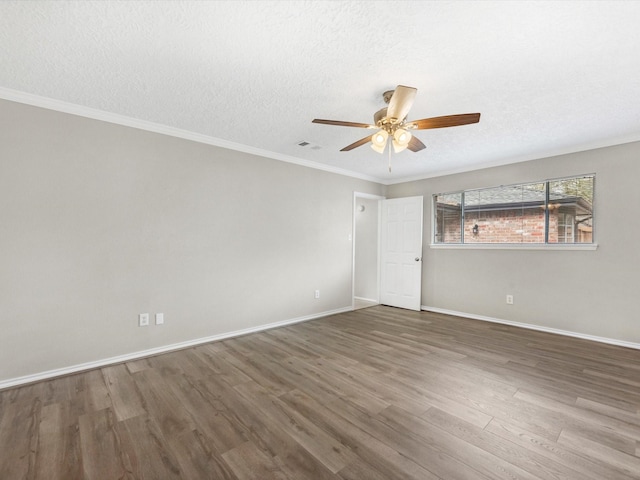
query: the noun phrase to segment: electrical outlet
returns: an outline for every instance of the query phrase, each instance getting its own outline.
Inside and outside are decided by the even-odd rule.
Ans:
[[[507,295],[506,298],[506,303],[510,305],[513,305],[514,303],[514,299],[513,295]]]
[[[162,313],[156,313],[155,316],[155,321],[156,325],[160,325],[164,324],[164,314]]]
[[[149,324],[149,314],[147,313],[141,313],[143,314],[139,314],[139,326],[141,327],[150,325]]]
[[[319,290],[315,290],[314,298],[317,299],[321,298],[320,297],[320,292]]]

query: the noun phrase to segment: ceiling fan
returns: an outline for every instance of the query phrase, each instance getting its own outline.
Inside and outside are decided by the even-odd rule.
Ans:
[[[398,85],[395,90],[383,92],[383,98],[388,107],[383,108],[374,114],[374,124],[320,119],[314,119],[312,123],[373,129],[379,129],[373,135],[369,135],[341,149],[340,151],[349,151],[370,142],[373,149],[379,153],[383,153],[390,137],[394,151],[398,153],[406,149],[417,152],[425,148],[424,143],[411,134],[411,130],[417,130],[450,127],[478,123],[480,118],[480,113],[461,114],[435,117],[411,121],[407,120],[407,115],[414,101],[417,92],[416,88]]]

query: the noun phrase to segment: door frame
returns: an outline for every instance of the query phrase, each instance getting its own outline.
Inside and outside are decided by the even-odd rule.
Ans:
[[[352,233],[351,237],[352,243],[352,280],[351,284],[352,288],[352,309],[355,309],[355,269],[356,247],[356,215],[357,203],[359,198],[371,200],[378,200],[377,241],[377,252],[376,259],[377,263],[376,270],[376,300],[379,304],[380,298],[380,278],[381,272],[380,268],[381,228],[381,214],[382,212],[380,206],[381,201],[387,199],[384,196],[353,191],[352,218]]]

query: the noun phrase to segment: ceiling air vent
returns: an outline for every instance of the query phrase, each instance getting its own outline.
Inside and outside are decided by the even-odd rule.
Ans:
[[[320,150],[322,147],[318,145],[305,141],[301,141],[297,143],[297,145],[304,148],[308,148],[314,150]]]

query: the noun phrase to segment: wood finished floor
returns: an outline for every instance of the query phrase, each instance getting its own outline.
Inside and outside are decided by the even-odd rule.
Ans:
[[[338,315],[0,392],[0,479],[157,479],[356,479],[361,480],[452,479],[552,479],[607,480],[640,478],[640,351],[427,312],[412,312],[380,306]]]

